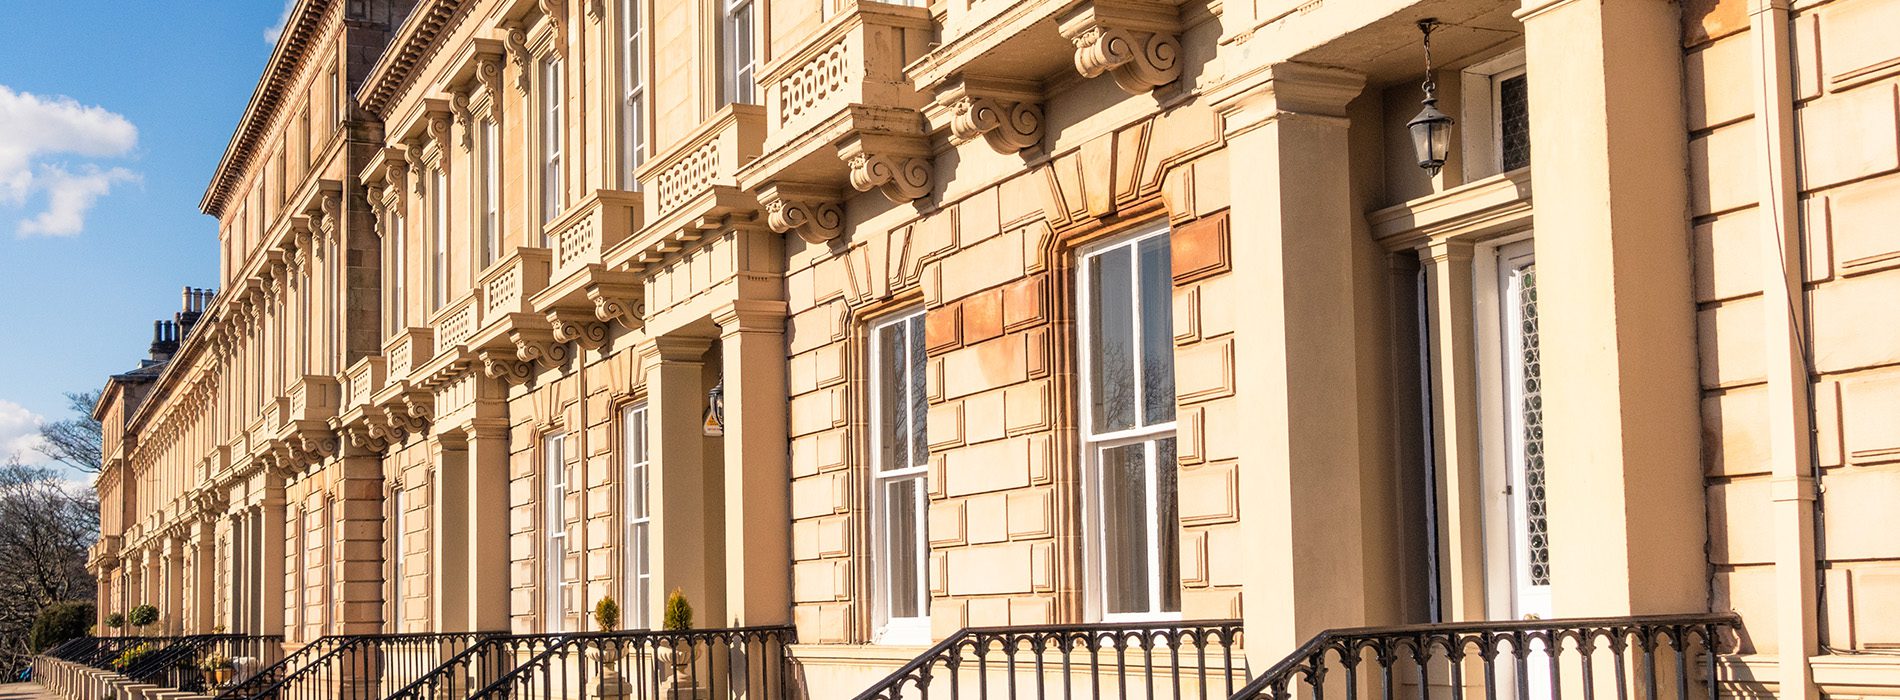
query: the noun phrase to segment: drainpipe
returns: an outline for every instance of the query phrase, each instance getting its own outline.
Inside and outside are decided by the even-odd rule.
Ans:
[[[1763,317],[1770,414],[1768,418],[1771,465],[1771,518],[1775,541],[1774,552],[1778,658],[1775,675],[1780,697],[1818,699],[1820,694],[1811,674],[1810,658],[1819,652],[1818,529],[1816,519],[1819,481],[1812,436],[1814,409],[1812,379],[1805,342],[1804,273],[1798,206],[1797,152],[1789,0],[1751,0],[1751,32],[1758,73],[1754,124],[1763,172],[1759,205],[1763,259]]]

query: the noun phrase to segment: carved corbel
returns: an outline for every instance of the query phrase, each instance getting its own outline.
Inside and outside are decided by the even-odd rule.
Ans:
[[[515,65],[516,71],[515,85],[518,91],[524,94],[529,92],[532,82],[532,74],[530,68],[531,53],[526,45],[526,30],[517,23],[508,28],[504,40],[509,59]]]
[[[352,423],[345,423],[337,419],[333,419],[331,424],[348,443],[359,449],[374,453],[380,452],[387,448],[388,442],[373,434],[371,426],[375,424],[374,419],[362,422]]]
[[[524,362],[538,362],[544,366],[551,368],[557,367],[566,362],[571,355],[571,351],[566,343],[558,341],[550,329],[517,328],[509,332],[510,339],[516,346],[518,359]]]
[[[446,148],[451,135],[451,125],[456,121],[461,121],[466,127],[466,110],[459,116],[455,115],[452,107],[450,112],[433,112],[428,115],[425,125],[427,136],[439,149]],[[441,167],[446,171],[447,159],[441,158],[437,167]],[[419,189],[426,178],[417,177]],[[465,137],[464,149],[468,148]]]
[[[400,421],[405,432],[417,434],[425,432],[433,421],[433,394],[426,392],[412,391],[400,395],[399,404],[391,406],[386,412],[392,417],[392,421]]]
[[[848,139],[838,147],[839,155],[849,166],[852,186],[860,191],[880,190],[892,203],[904,204],[926,196],[931,190],[933,177],[929,157],[928,145],[923,139],[904,136],[866,134]]]
[[[766,212],[768,226],[780,233],[795,233],[808,243],[816,244],[835,239],[843,230],[843,211],[840,204],[841,194],[834,188],[803,183],[785,183],[773,182],[762,186],[758,192],[759,200]]]
[[[1179,78],[1181,73],[1178,10],[1173,4],[1140,0],[1094,0],[1075,9],[1060,21],[1059,30],[1075,46],[1074,63],[1081,75],[1092,78],[1108,72],[1122,90],[1132,95],[1144,94]]]
[[[959,144],[983,137],[998,153],[1013,154],[1039,145],[1044,132],[1044,120],[1036,84],[1021,81],[986,78],[965,78],[947,88],[939,98],[952,109],[950,124],[953,137]]]
[[[488,95],[487,101],[488,117],[496,123],[500,122],[502,74],[502,61],[498,58],[485,55],[477,60],[476,78],[483,86]]]
[[[313,462],[319,462],[336,454],[340,446],[338,438],[335,433],[325,430],[307,430],[299,433],[297,437],[301,449],[310,456]]]
[[[512,385],[523,385],[532,375],[531,363],[520,361],[509,350],[497,348],[486,348],[480,351],[479,356],[483,364],[485,374],[492,379],[500,379]]]
[[[460,127],[461,131],[458,143],[463,151],[467,152],[472,150],[472,136],[474,131],[470,103],[471,99],[469,90],[465,88],[452,93],[450,100],[450,110],[456,126]]]
[[[320,221],[318,229],[323,238],[328,241],[335,241],[339,227],[339,218],[341,214],[341,193],[337,191],[325,190],[319,200]]]
[[[594,306],[595,316],[603,322],[618,322],[629,329],[643,326],[643,319],[639,285],[635,284],[624,285],[616,284],[594,284],[587,287],[586,294]]]
[[[537,0],[537,4],[543,13],[553,25],[554,33],[554,42],[556,51],[564,55],[567,35],[567,28],[566,5],[565,0]]]
[[[604,0],[586,0],[585,6],[587,18],[594,23],[598,23],[604,18],[605,8],[605,4]]]
[[[572,342],[587,350],[599,349],[608,338],[608,329],[605,323],[583,309],[558,308],[549,311],[547,317],[553,327],[552,331],[554,340],[561,343]]]

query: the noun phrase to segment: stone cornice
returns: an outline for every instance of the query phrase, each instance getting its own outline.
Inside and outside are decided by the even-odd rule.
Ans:
[[[336,3],[332,0],[299,0],[292,9],[284,30],[244,113],[200,203],[200,211],[222,219],[223,210],[234,188],[239,184],[256,150],[268,134],[268,130],[310,54],[313,41],[320,33],[322,18]]]
[[[472,3],[468,0],[422,0],[397,30],[388,48],[369,72],[356,94],[358,102],[373,115],[386,119],[391,108],[404,90],[412,85],[429,57],[437,50],[440,41],[466,13]]]

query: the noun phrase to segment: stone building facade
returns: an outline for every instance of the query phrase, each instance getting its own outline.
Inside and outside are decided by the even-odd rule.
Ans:
[[[114,378],[97,409],[108,430],[101,541],[91,558],[109,612],[152,602],[168,632],[281,632],[292,647],[328,635],[436,631],[573,632],[602,596],[624,600],[631,629],[656,624],[664,592],[679,589],[716,625],[795,624],[808,696],[846,697],[960,627],[1242,617],[1251,666],[1263,669],[1323,628],[1447,621],[1737,611],[1745,634],[1722,668],[1738,686],[1792,696],[1893,694],[1900,686],[1900,539],[1887,534],[1900,484],[1900,240],[1886,223],[1900,206],[1900,46],[1885,35],[1900,17],[1894,0],[945,0],[923,4],[813,0],[300,0],[201,205],[220,222],[220,289],[141,371]],[[1454,123],[1442,169],[1421,170],[1408,132],[1427,82]],[[1430,75],[1418,21],[1432,17]]]

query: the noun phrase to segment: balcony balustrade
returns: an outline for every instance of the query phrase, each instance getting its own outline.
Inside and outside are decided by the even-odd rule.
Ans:
[[[432,326],[434,330],[436,356],[440,357],[463,348],[480,328],[483,317],[484,300],[483,289],[477,288],[446,307],[436,315]]]
[[[407,328],[399,332],[385,343],[383,354],[387,361],[388,375],[391,384],[407,380],[415,369],[425,364],[434,357],[434,329],[425,328]]]
[[[661,234],[662,240],[636,241],[632,253],[646,252],[650,245],[665,245],[665,233],[684,229],[696,220],[722,216],[737,211],[756,211],[756,198],[740,190],[737,175],[740,168],[758,158],[762,151],[766,132],[766,109],[758,105],[732,104],[723,108],[671,150],[659,154],[636,173],[645,194],[643,202],[647,231]]]

